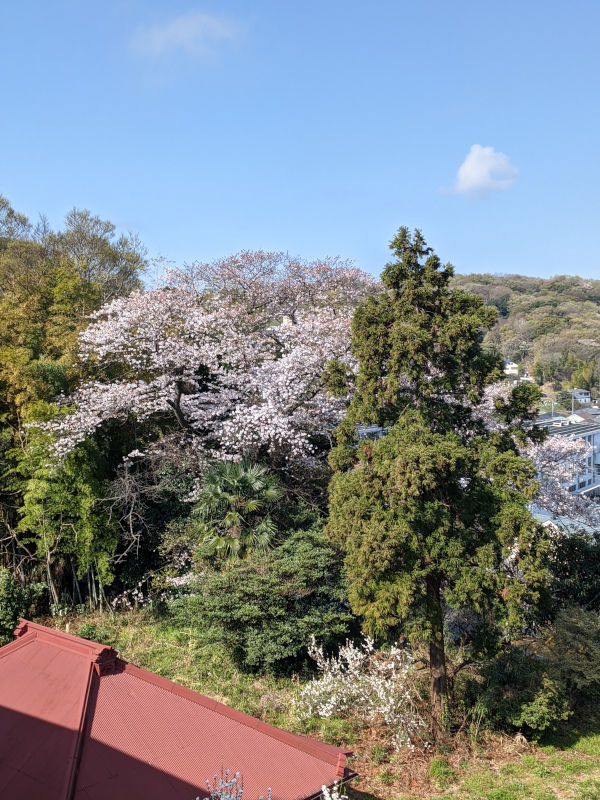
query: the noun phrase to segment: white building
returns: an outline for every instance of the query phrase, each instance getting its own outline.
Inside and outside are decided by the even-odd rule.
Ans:
[[[574,401],[582,405],[591,404],[591,395],[590,391],[577,388],[573,388],[575,389],[568,390],[570,394]]]
[[[510,377],[518,377],[519,372],[519,368],[518,364],[510,360],[506,360],[504,367],[504,372],[505,376]]]
[[[578,421],[582,419],[575,414],[566,418],[562,417],[539,419],[537,424],[545,428],[550,436],[567,437],[571,439],[583,439],[591,449],[588,454],[585,463],[585,470],[573,475],[571,484],[566,487],[569,491],[580,494],[595,495],[600,494],[600,421]]]

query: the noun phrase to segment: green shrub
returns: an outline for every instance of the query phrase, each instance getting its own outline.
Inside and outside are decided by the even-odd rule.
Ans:
[[[485,686],[476,701],[486,720],[495,726],[524,730],[529,733],[538,734],[555,727],[559,721],[567,719],[570,714],[569,705],[565,695],[565,686],[546,661],[529,653],[522,648],[513,647],[502,652],[484,671]]]
[[[79,626],[77,633],[78,636],[82,638],[94,641],[96,640],[97,632],[97,626],[93,623],[85,622]]]
[[[40,593],[40,585],[36,584],[28,587],[21,586],[8,569],[0,568],[0,644],[5,644],[12,641],[14,631],[20,617],[26,616],[33,602]]]
[[[113,637],[111,630],[107,626],[99,625],[89,622],[84,622],[79,627],[77,633],[78,636],[98,643],[107,644],[111,642]]]
[[[348,607],[345,587],[341,574],[341,557],[322,532],[312,530],[294,533],[279,546],[265,553],[256,553],[237,563],[231,562],[221,572],[208,572],[198,580],[191,595],[171,603],[171,610],[176,620],[192,627],[212,628],[216,640],[223,644],[239,667],[251,671],[265,670],[277,673],[299,668],[307,659],[307,648],[313,636],[328,649],[343,642],[355,630],[356,622]]]
[[[600,582],[600,533],[574,529],[559,534],[554,541],[551,562],[551,591],[555,609],[578,606],[598,612],[600,608],[600,593],[598,589]]]
[[[547,638],[542,656],[552,665],[554,671],[568,688],[573,696],[583,697],[597,694],[600,690],[600,615],[595,611],[589,611],[579,608],[567,608],[559,612]]]

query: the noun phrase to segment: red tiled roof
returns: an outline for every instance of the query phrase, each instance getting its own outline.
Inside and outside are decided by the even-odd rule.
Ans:
[[[113,649],[21,619],[14,642],[0,648],[0,797],[7,800],[156,800],[190,800],[208,795],[205,781],[225,768],[243,774],[245,799],[253,800],[271,788],[272,800],[302,800],[319,794],[323,783],[328,786],[353,774],[346,766],[346,751],[272,726],[119,659]]]

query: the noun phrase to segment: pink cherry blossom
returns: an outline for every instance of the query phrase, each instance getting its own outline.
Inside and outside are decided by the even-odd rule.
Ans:
[[[336,258],[306,263],[281,253],[244,252],[226,259],[169,272],[159,290],[137,292],[109,303],[96,312],[80,338],[80,357],[97,377],[63,399],[74,411],[51,424],[57,433],[56,453],[62,457],[106,421],[134,416],[141,420],[159,412],[168,412],[193,449],[204,450],[209,442],[219,441],[218,457],[227,458],[265,454],[278,461],[309,460],[315,455],[311,440],[315,433],[333,429],[343,417],[345,402],[327,394],[322,376],[332,358],[351,364],[349,328],[353,310],[362,297],[377,288],[371,277]]]

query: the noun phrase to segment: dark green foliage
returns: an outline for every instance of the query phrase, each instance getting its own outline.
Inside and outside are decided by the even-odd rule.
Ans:
[[[500,375],[500,360],[481,348],[482,334],[494,324],[497,313],[476,296],[450,290],[448,285],[453,272],[451,265],[443,265],[417,230],[412,236],[406,228],[401,228],[389,246],[397,260],[387,264],[382,275],[385,291],[378,296],[368,298],[356,310],[352,325],[352,350],[359,362],[355,394],[338,438],[342,442],[353,441],[353,425],[365,423],[394,424],[406,407],[418,407],[434,427],[443,429],[465,418],[464,404],[467,399],[477,400],[486,382]],[[457,403],[448,402],[448,394],[455,394]]]
[[[600,533],[589,533],[585,531],[570,530],[557,536],[553,541],[551,563],[551,582],[550,586],[555,610],[565,607],[577,606],[600,613]]]
[[[591,698],[596,703],[600,687],[600,618],[598,613],[574,607],[560,610],[553,624],[541,629],[530,647],[507,647],[483,669],[483,689],[478,681],[466,689],[465,703],[477,706],[489,723],[495,726],[514,728],[537,734],[554,729],[560,721],[567,719],[577,704]]]
[[[537,489],[532,464],[519,455],[515,440],[524,440],[540,394],[536,387],[519,387],[495,409],[506,428],[494,433],[474,414],[473,407],[482,399],[485,386],[500,376],[499,358],[482,348],[483,336],[495,323],[496,313],[477,296],[449,288],[453,267],[442,264],[420,234],[402,227],[389,246],[397,259],[386,266],[382,276],[384,290],[377,298],[368,298],[357,309],[352,324],[352,349],[359,363],[356,387],[346,418],[337,431],[338,444],[329,460],[335,472],[331,482],[328,533],[344,550],[351,605],[373,635],[390,636],[402,631],[429,644],[434,738],[445,717],[446,673],[443,624],[444,606],[472,611],[482,620],[472,644],[474,654],[491,650],[502,638],[519,629],[544,600],[546,543],[527,508]],[[357,425],[372,422],[390,431],[377,441],[357,443]]]
[[[328,390],[334,397],[342,397],[347,395],[349,386],[353,381],[354,376],[347,366],[341,362],[333,359],[329,363],[322,377],[322,379]]]
[[[581,698],[589,694],[596,695],[600,692],[600,617],[597,611],[588,611],[575,607],[560,609],[549,633],[544,642],[542,654],[560,680],[569,690],[572,696]]]
[[[484,687],[482,692],[478,684],[470,688],[474,694],[471,699],[488,723],[496,727],[522,730],[529,734],[538,734],[554,729],[559,722],[568,718],[570,713],[564,685],[545,661],[522,648],[512,647],[502,652],[484,671]]]
[[[209,573],[199,578],[191,595],[176,602],[172,609],[181,622],[204,629],[211,625],[217,640],[223,644],[240,667],[244,670],[281,672],[299,668],[307,659],[307,647],[313,634],[325,647],[331,647],[344,641],[354,629],[355,621],[347,605],[345,586],[341,577],[341,560],[336,550],[319,531],[311,530],[294,533],[280,545],[267,553],[252,555],[242,562],[233,563],[222,572]]]
[[[559,405],[568,410],[570,410],[572,406],[573,401],[572,396],[568,391],[564,390],[565,391],[560,391],[557,395],[557,401]]]
[[[41,585],[24,587],[16,580],[8,569],[0,568],[0,645],[5,644],[13,640],[13,633],[20,617],[26,616],[32,604],[41,592]]]
[[[492,445],[477,440],[466,446],[457,433],[433,433],[416,412],[406,412],[399,422],[380,440],[361,445],[357,453],[357,468],[336,474],[331,482],[329,534],[345,548],[352,608],[364,618],[368,632],[380,636],[403,630],[418,639],[430,639],[433,611],[427,598],[429,580],[439,585],[447,605],[474,610],[484,621],[476,645],[489,648],[501,633],[517,630],[524,620],[524,611],[539,603],[544,576],[544,548],[540,546],[538,531],[525,505],[532,492],[532,467],[513,452],[497,452]],[[500,568],[503,560],[508,556],[516,540],[521,574],[516,580],[512,570]]]

